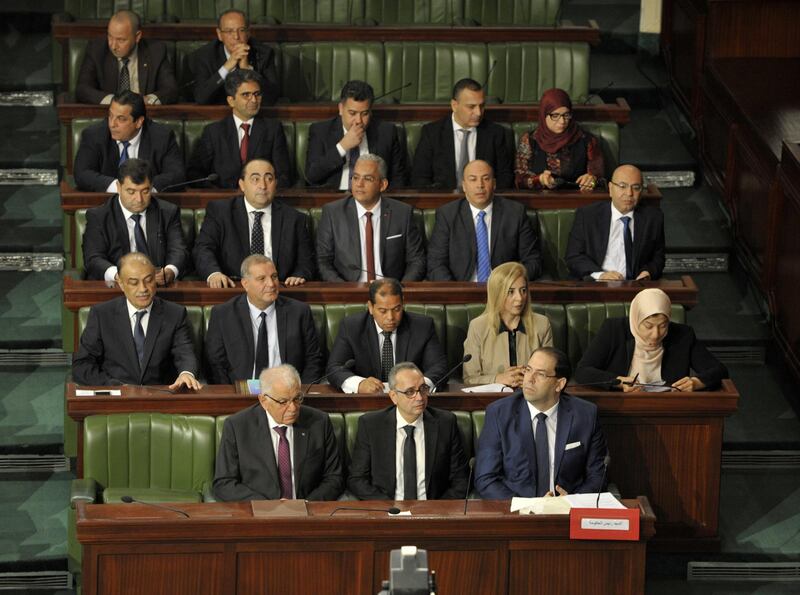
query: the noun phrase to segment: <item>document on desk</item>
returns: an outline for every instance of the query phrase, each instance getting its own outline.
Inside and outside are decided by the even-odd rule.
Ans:
[[[569,502],[562,497],[551,497],[529,498],[513,497],[511,503],[510,512],[519,512],[520,515],[527,514],[569,514],[570,506]]]
[[[509,392],[513,392],[512,388],[500,383],[491,383],[491,384],[463,387],[461,392],[474,393],[490,393]]]
[[[622,503],[609,492],[604,492],[600,494],[599,503],[598,502],[598,493],[572,494],[562,497],[569,502],[571,507],[578,508],[594,508],[617,509],[622,509],[626,508]]]
[[[276,517],[308,516],[306,501],[298,499],[290,500],[255,500],[251,501],[252,515],[257,518]]]

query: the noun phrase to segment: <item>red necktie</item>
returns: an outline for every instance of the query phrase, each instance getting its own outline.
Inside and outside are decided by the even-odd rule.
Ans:
[[[366,259],[366,267],[369,282],[375,280],[374,244],[374,239],[372,221],[372,213],[368,210],[365,214],[366,216],[365,245]]]
[[[240,153],[241,163],[245,164],[247,160],[248,149],[249,145],[249,132],[250,124],[242,123],[240,126],[244,132],[240,145]]]

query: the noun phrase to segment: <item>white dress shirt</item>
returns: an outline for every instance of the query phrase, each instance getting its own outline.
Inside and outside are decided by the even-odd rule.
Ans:
[[[247,302],[250,314],[254,349],[253,372],[252,377],[257,379],[259,371],[255,371],[255,355],[257,350],[258,332],[261,322],[260,316],[262,312],[266,313],[266,320],[269,360],[269,368],[278,366],[282,363],[280,354],[276,316],[276,308],[274,303],[270,304],[264,311],[260,310],[251,303],[248,298]]]
[[[474,282],[477,281],[477,231],[478,217],[481,210],[473,206],[468,202],[471,212],[476,235],[476,265],[470,280]],[[485,213],[484,219],[487,229],[487,239],[489,247],[489,252],[491,257],[491,231],[492,211],[493,203],[491,203],[483,210]]]
[[[138,154],[143,128],[140,128],[136,135],[129,141],[128,152],[128,158],[138,158]],[[117,193],[117,180],[113,179],[107,187],[106,192],[111,193]],[[124,148],[123,141],[116,141],[118,152],[118,157],[121,157]]]
[[[544,413],[547,417],[545,424],[547,428],[548,436],[548,449],[550,468],[550,482],[549,491],[555,494],[555,475],[554,462],[558,408],[558,402],[552,407],[546,411],[541,411],[534,407],[530,402],[526,401],[531,415],[534,440],[539,422],[536,416],[540,413]]]
[[[295,461],[293,435],[293,425],[282,424],[278,424],[265,409],[268,426],[270,430],[270,436],[272,443],[276,464],[278,466],[278,453],[280,434],[275,430],[275,426],[284,425],[287,427],[286,438],[289,444],[292,481],[292,498],[296,498]]]
[[[381,208],[382,203],[380,198],[372,210],[373,244],[373,252],[376,278],[383,277],[380,254]],[[361,204],[354,200],[357,212],[359,232],[359,243],[361,255],[361,270],[358,280],[360,282],[366,282],[368,276],[366,271],[367,267],[366,244],[366,210]]]
[[[404,445],[407,435],[404,426],[411,425],[415,427],[414,436],[416,454],[417,486],[417,499],[426,501],[425,470],[425,437],[423,419],[422,414],[412,423],[407,422],[396,408],[396,454],[395,458],[396,482],[395,500],[404,500],[404,480],[403,459]],[[407,398],[403,396],[399,398]]]
[[[132,335],[135,331],[136,323],[136,314],[140,310],[128,301],[126,301],[129,316]],[[141,323],[145,335],[146,337],[149,322],[149,318],[152,307],[152,301],[151,304],[145,309],[146,313],[142,318]]]
[[[629,216],[630,220],[628,225],[631,233],[631,237],[634,238],[634,212],[632,211],[624,214],[617,210],[612,203],[611,208],[610,224],[608,242],[604,259],[602,265],[602,271],[592,273],[591,275],[596,281],[605,272],[615,271],[621,273],[624,277],[626,274],[626,259],[624,243],[624,224],[619,220],[624,216]]]
[[[248,217],[248,228],[250,236],[250,245],[252,245],[252,232],[255,219],[254,212],[259,211],[263,213],[261,217],[261,224],[263,232],[264,244],[264,255],[269,258],[272,258],[271,225],[271,203],[262,209],[257,209],[252,206],[245,197],[244,202],[245,207]]]
[[[455,163],[454,167],[457,168],[459,163],[462,135],[460,131],[462,129],[470,131],[470,133],[467,141],[468,153],[467,163],[475,159],[476,151],[477,127],[463,127],[457,123],[454,113],[451,117],[453,127],[455,154]],[[460,172],[456,172],[456,177],[458,178]]]
[[[349,189],[350,169],[355,165],[346,160],[342,170],[339,187],[340,190],[345,190]],[[359,156],[369,153],[366,130],[359,145]],[[349,151],[346,151],[339,141],[336,145],[337,151],[342,158],[344,158],[348,155]],[[347,133],[347,130],[342,126],[343,135]]]

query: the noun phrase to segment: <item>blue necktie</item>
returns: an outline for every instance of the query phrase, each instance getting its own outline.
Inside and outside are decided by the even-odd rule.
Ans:
[[[123,149],[120,155],[118,166],[121,166],[129,157],[128,152],[128,148],[131,142],[127,141],[122,141]]]
[[[348,190],[352,189],[352,177],[354,172],[354,168],[357,161],[360,155],[360,149],[358,145],[348,152],[349,171],[348,186]]]
[[[626,261],[626,280],[633,280],[635,276],[633,269],[633,241],[630,226],[631,217],[627,216],[624,216],[619,219],[623,224],[624,249]]]
[[[136,322],[133,336],[139,362],[141,367],[144,354],[145,336],[142,324],[142,319],[147,312],[146,310],[141,310],[136,312]]]
[[[546,423],[547,415],[543,413],[539,413],[536,417],[538,421],[536,428],[535,442],[537,473],[536,478],[536,497],[542,497],[550,490],[550,464],[548,436]]]
[[[134,223],[134,238],[136,246],[136,251],[141,253],[148,254],[148,247],[144,233],[140,223],[141,218],[141,214],[137,213],[130,216]]]
[[[479,211],[476,229],[477,251],[477,282],[486,282],[491,272],[491,265],[489,249],[488,234],[488,229],[485,222],[485,211]]]

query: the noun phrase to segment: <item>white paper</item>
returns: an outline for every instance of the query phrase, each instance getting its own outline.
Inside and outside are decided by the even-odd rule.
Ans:
[[[569,502],[562,497],[519,498],[519,497],[512,498],[510,510],[512,512],[519,511],[520,514],[569,514],[570,506]]]
[[[595,508],[618,509],[627,508],[609,492],[604,492],[600,494],[599,505],[598,504],[597,493],[575,494],[570,494],[563,497],[570,503],[571,507],[582,508]]]
[[[393,517],[408,516],[408,517],[412,516],[412,514],[410,510],[406,510],[408,511],[402,511],[396,514],[387,513],[389,517]]]
[[[492,383],[490,384],[465,387],[461,388],[462,392],[473,393],[488,393],[509,392],[513,392],[512,388],[500,383]]]
[[[93,390],[81,389],[76,389],[75,394],[78,397],[95,396],[99,393]],[[101,389],[100,393],[103,395],[116,396],[121,396],[121,390],[117,389],[103,390]]]

